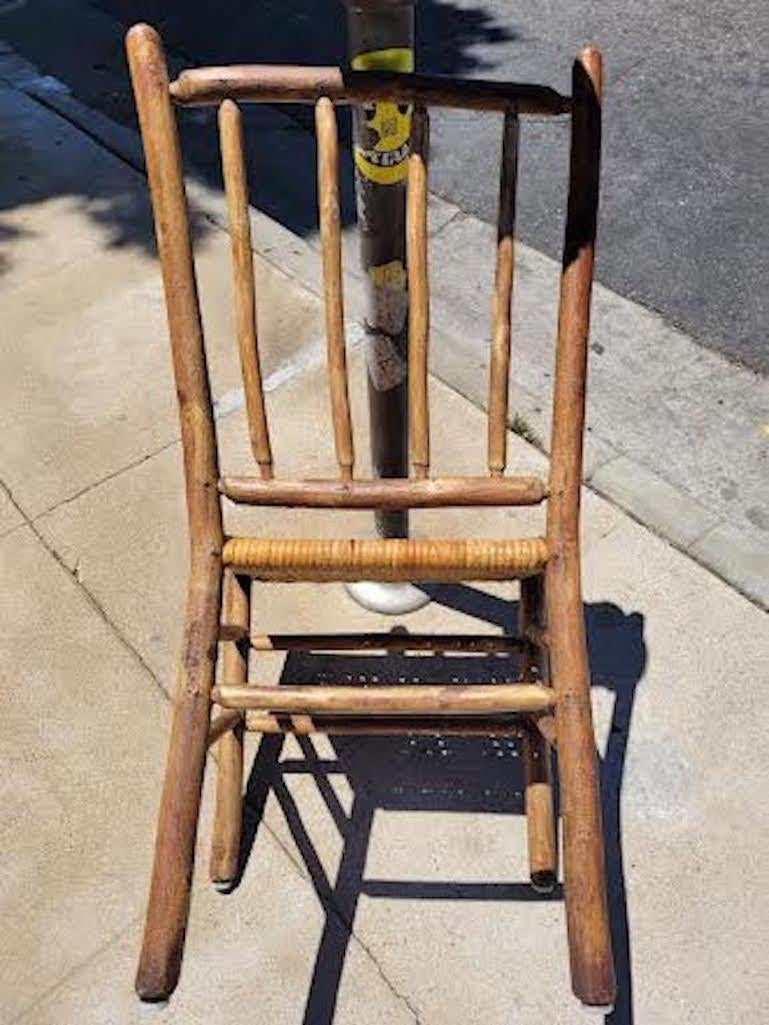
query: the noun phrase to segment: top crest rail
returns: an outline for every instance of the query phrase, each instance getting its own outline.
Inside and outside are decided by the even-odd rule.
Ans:
[[[170,85],[171,97],[179,105],[215,105],[226,99],[249,102],[292,103],[314,103],[323,96],[338,104],[356,104],[376,100],[390,100],[471,110],[502,111],[512,110],[520,114],[557,115],[571,111],[571,99],[546,86],[526,83],[514,83],[379,71],[357,71],[331,66],[234,65],[225,67],[207,67],[185,70]]]

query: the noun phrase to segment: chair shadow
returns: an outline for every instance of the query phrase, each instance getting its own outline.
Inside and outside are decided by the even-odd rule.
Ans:
[[[270,791],[274,794],[323,908],[326,917],[306,1003],[303,1025],[332,1025],[341,978],[360,896],[410,900],[533,901],[563,899],[561,885],[550,895],[537,895],[525,881],[466,882],[401,881],[363,878],[374,813],[381,810],[523,814],[523,767],[516,738],[439,736],[329,738],[334,757],[320,757],[311,737],[298,738],[302,756],[282,758],[284,737],[263,736],[246,785],[240,874],[246,869]],[[620,795],[635,691],[646,664],[643,615],[636,612],[628,614],[609,602],[585,605],[593,686],[608,689],[615,699],[601,772],[610,913],[618,987],[617,1002],[605,1025],[633,1025],[632,973],[621,835]],[[286,660],[282,678],[298,684],[371,680],[498,682],[517,679],[516,659],[507,657],[381,656],[337,656],[291,653]],[[294,774],[310,775],[344,843],[335,881],[329,879],[287,783]],[[518,605],[465,585],[424,585],[434,601],[512,633]],[[345,777],[353,796],[349,813],[343,808],[329,777],[341,774]]]

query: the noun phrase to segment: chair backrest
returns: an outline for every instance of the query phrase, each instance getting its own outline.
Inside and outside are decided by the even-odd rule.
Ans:
[[[548,500],[548,535],[562,541],[576,539],[582,461],[587,343],[598,194],[600,135],[601,57],[597,50],[585,49],[574,62],[571,98],[544,86],[317,67],[243,66],[190,69],[169,83],[161,42],[153,29],[138,25],[128,36],[129,59],[143,138],[165,288],[176,381],[180,404],[191,528],[216,520],[217,491],[243,504],[377,509],[456,505],[526,505]],[[260,371],[243,130],[239,102],[314,103],[317,138],[319,207],[330,396],[339,478],[325,481],[292,481],[276,478]],[[385,100],[409,104],[413,109],[407,183],[407,266],[409,301],[408,394],[412,477],[401,480],[356,480],[345,348],[336,105],[368,103]],[[429,301],[427,235],[428,106],[497,111],[504,115],[489,387],[487,475],[431,480],[428,388]],[[561,282],[553,405],[550,480],[505,476],[514,256],[513,252],[519,116],[570,114],[572,125],[569,193]],[[252,451],[260,476],[220,478],[207,368],[199,313],[174,105],[218,105],[223,170],[232,243],[237,331]]]

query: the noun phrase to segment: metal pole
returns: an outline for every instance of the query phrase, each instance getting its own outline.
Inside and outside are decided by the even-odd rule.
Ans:
[[[367,301],[364,316],[372,462],[376,477],[408,477],[408,323],[408,297],[406,277],[405,226],[406,175],[411,121],[411,105],[377,102],[353,108],[353,146],[361,261],[367,288]],[[350,64],[357,70],[413,71],[414,0],[346,0]],[[426,594],[412,585],[362,583],[347,588],[358,602],[377,611],[400,613],[416,609],[428,601]],[[383,538],[408,537],[408,511],[376,511],[375,518],[376,532]]]

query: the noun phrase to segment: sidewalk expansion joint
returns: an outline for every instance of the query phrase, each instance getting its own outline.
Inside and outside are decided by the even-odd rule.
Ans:
[[[79,563],[71,570],[54,546],[50,544],[34,522],[27,514],[4,481],[0,480],[0,487],[6,494],[8,499],[42,547],[80,591],[90,606],[150,678],[155,686],[166,700],[170,700],[170,696],[146,660],[110,616],[95,596],[82,581],[77,571]]]

